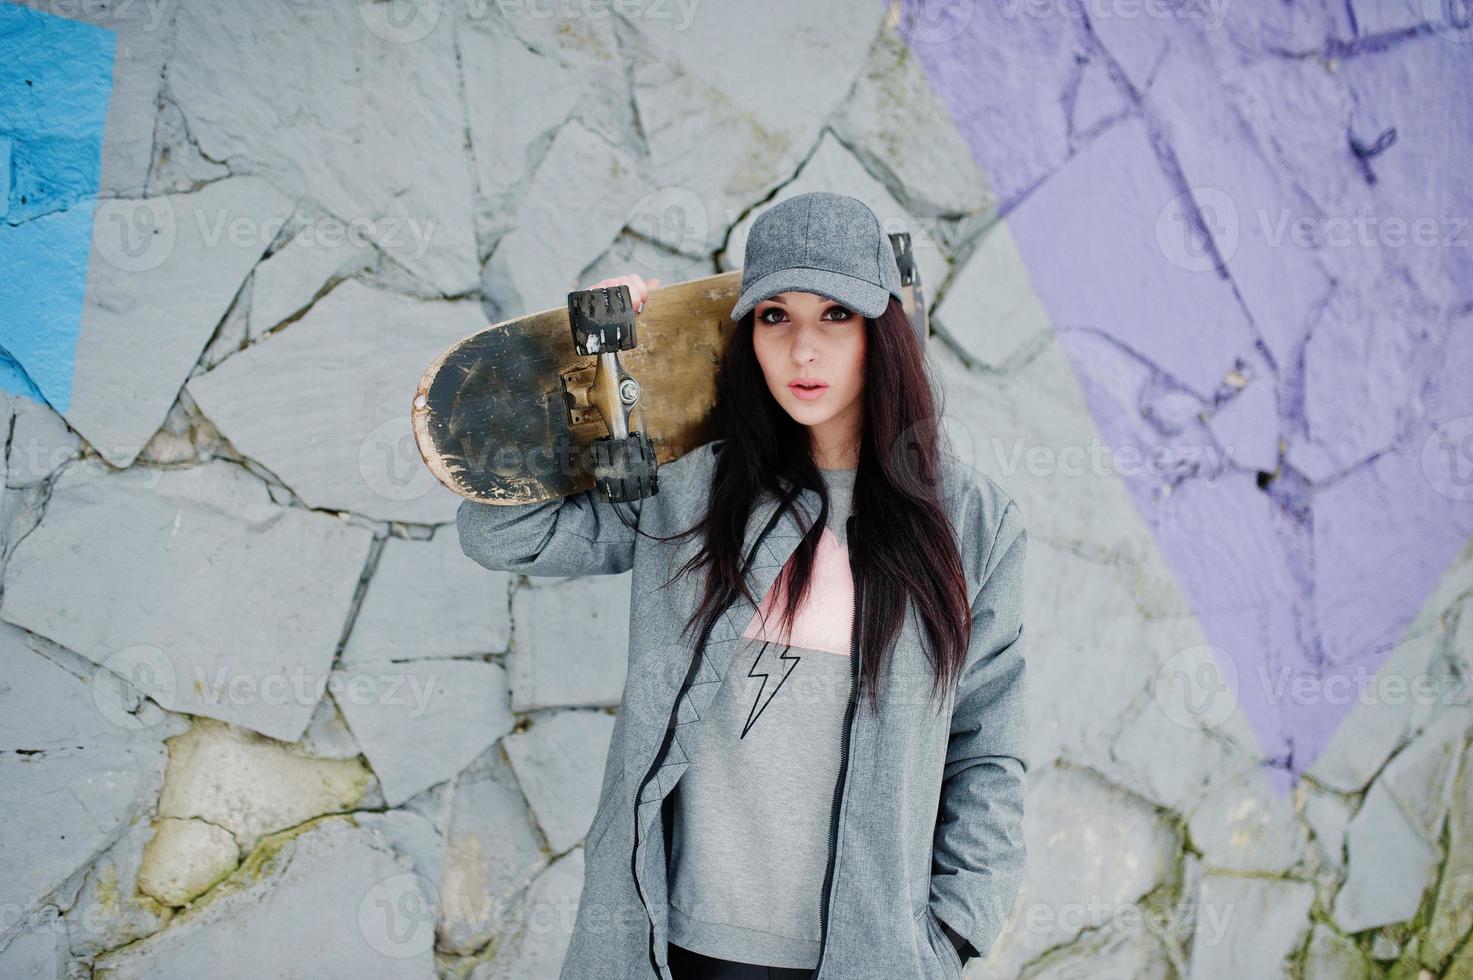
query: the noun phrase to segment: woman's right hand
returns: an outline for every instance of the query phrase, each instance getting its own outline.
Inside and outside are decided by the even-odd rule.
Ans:
[[[636,311],[641,313],[644,304],[650,292],[660,285],[661,279],[653,278],[647,281],[637,274],[628,274],[618,277],[605,279],[589,288],[593,289],[623,285],[627,285]]]

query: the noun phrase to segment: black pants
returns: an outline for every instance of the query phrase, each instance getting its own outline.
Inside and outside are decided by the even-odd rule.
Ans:
[[[675,980],[811,980],[814,971],[809,969],[756,965],[715,958],[687,949],[672,942],[668,944],[669,950],[669,964]]]

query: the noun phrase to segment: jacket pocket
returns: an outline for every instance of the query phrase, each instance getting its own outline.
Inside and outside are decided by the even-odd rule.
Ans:
[[[584,846],[585,858],[592,853],[607,830],[613,817],[618,811],[618,805],[626,779],[626,773],[621,771],[604,797],[587,833]]]
[[[921,909],[917,917],[923,919],[934,952],[948,967],[949,973],[958,980],[962,978],[963,965],[959,953],[928,904]]]

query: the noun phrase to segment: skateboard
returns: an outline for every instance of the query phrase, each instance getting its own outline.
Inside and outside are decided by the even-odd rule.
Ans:
[[[737,327],[728,316],[740,292],[741,270],[654,288],[637,314],[626,285],[569,292],[566,306],[494,324],[454,344],[427,366],[412,400],[412,425],[418,449],[427,467],[443,485],[462,497],[490,504],[532,504],[596,487],[606,502],[633,501],[658,493],[658,468],[714,438],[717,368]],[[901,273],[903,305],[924,344],[929,332],[922,285],[907,232],[889,234]]]

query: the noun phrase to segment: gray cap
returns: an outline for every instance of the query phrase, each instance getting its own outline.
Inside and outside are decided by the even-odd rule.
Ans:
[[[819,191],[794,196],[770,207],[754,221],[747,239],[740,295],[730,319],[737,321],[763,300],[788,291],[803,291],[825,296],[870,319],[884,312],[890,295],[902,301],[900,275],[893,247],[874,212],[860,200],[846,195]]]

